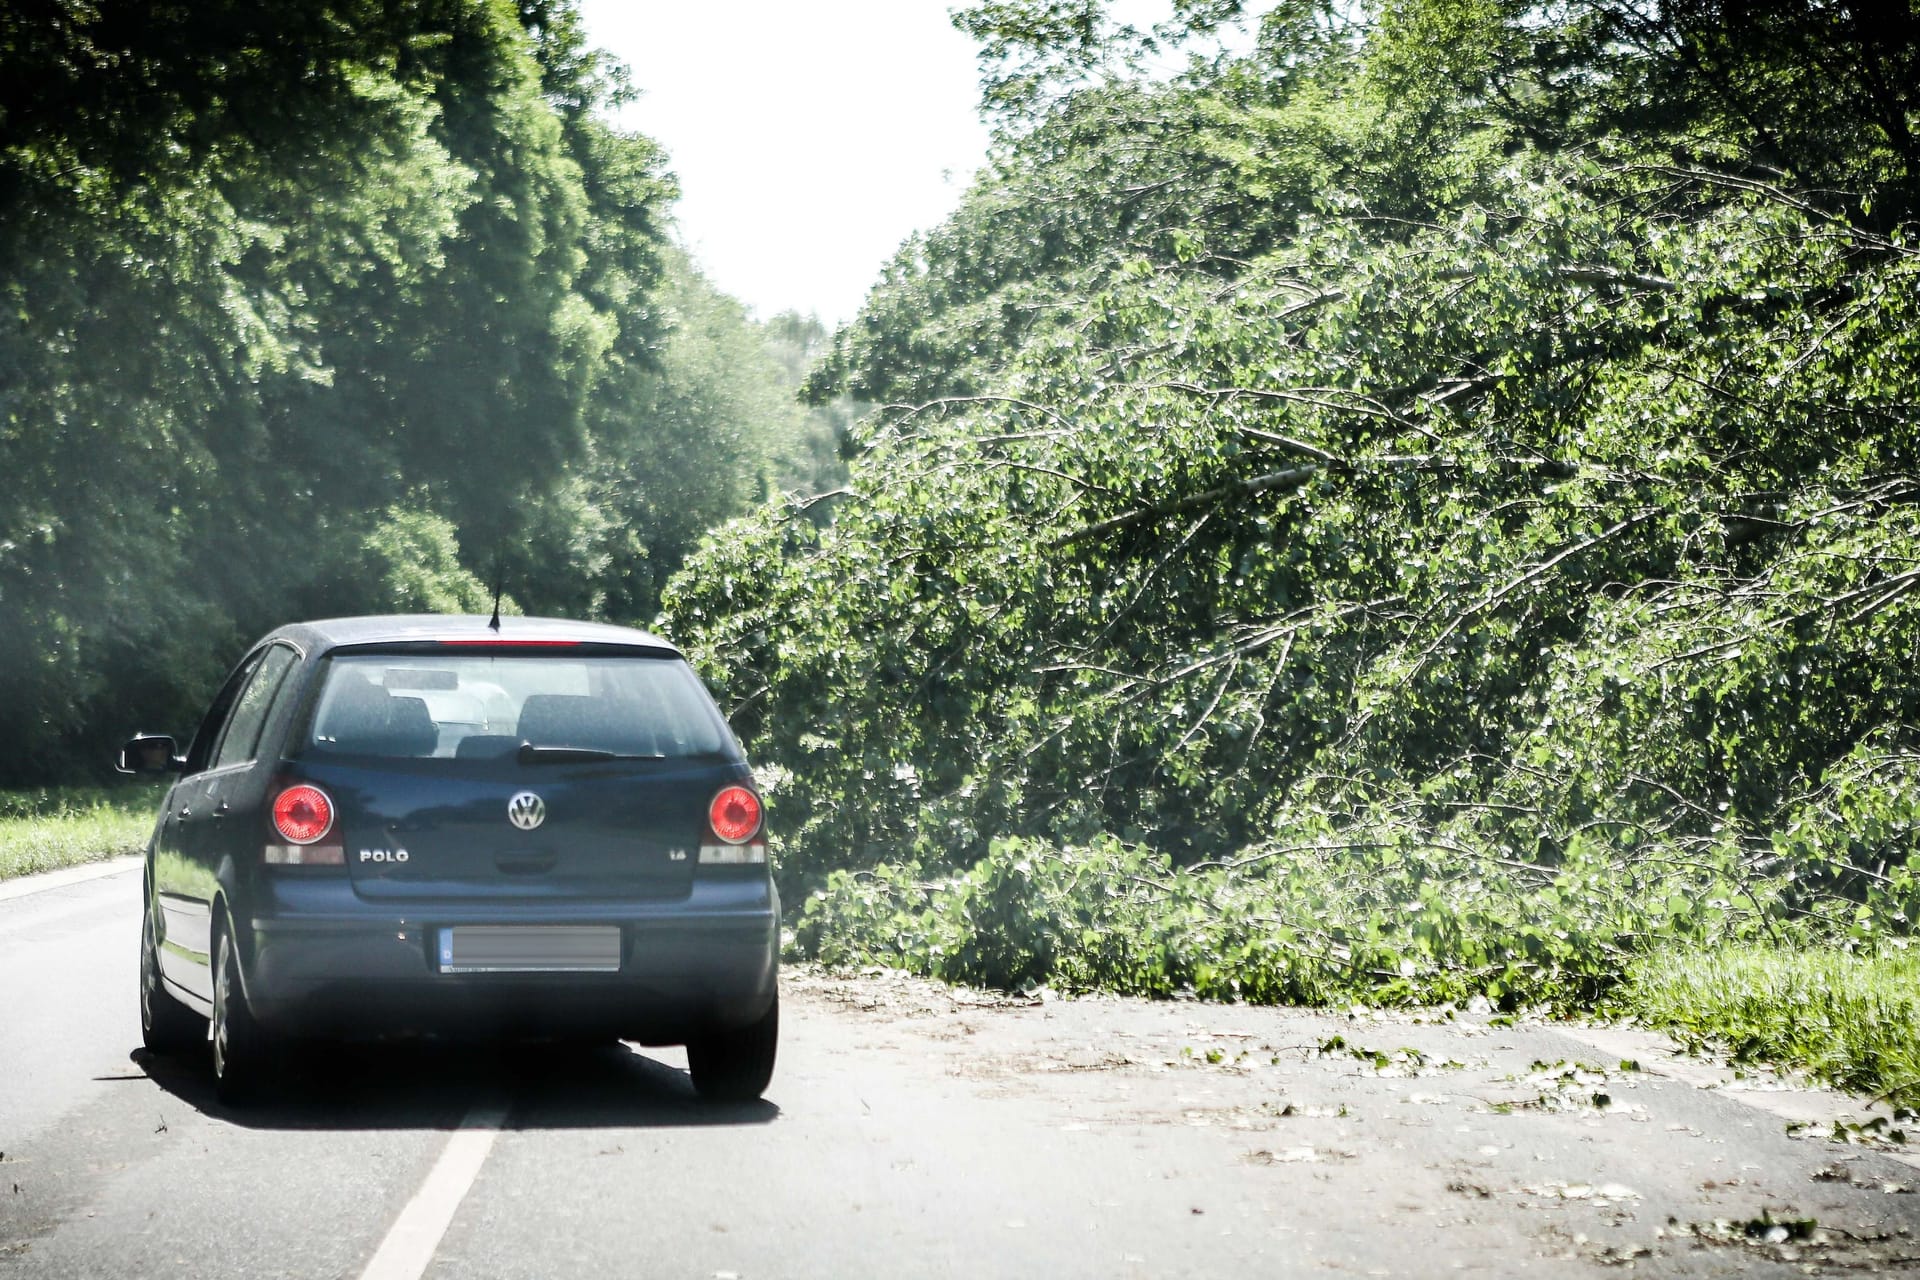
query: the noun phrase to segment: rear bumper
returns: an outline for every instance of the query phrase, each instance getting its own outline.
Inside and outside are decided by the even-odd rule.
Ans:
[[[261,897],[267,906],[239,925],[243,978],[250,1005],[263,1023],[280,1034],[350,1038],[410,1032],[495,1037],[534,1035],[616,1036],[652,1043],[677,1043],[713,1031],[745,1025],[762,1015],[775,997],[779,940],[779,903],[765,877],[700,882],[686,898],[669,902],[480,902],[374,906],[339,881],[287,877]],[[441,929],[478,924],[587,924],[619,927],[622,957],[618,972],[548,973],[442,973],[437,957]]]

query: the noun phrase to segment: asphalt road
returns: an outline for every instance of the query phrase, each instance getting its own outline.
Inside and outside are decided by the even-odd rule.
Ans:
[[[764,1103],[715,1109],[695,1100],[676,1051],[376,1047],[347,1049],[297,1063],[275,1099],[232,1114],[213,1101],[203,1062],[150,1060],[136,1048],[137,869],[0,900],[0,1276],[107,1277],[910,1277],[1578,1275],[1622,1270],[1661,1276],[1852,1274],[1920,1269],[1920,1169],[1895,1152],[1789,1131],[1783,1112],[1832,1121],[1852,1103],[1748,1080],[1665,1059],[1646,1038],[1538,1026],[1114,1000],[1009,1001],[880,974],[842,979],[790,970],[784,989],[782,1062]],[[1642,1070],[1621,1069],[1620,1052],[1639,1052]]]

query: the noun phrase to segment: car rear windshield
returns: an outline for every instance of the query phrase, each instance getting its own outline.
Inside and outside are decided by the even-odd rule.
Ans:
[[[691,669],[677,657],[577,655],[456,655],[351,653],[329,658],[302,751],[388,758],[556,758],[567,753],[658,759],[723,756],[738,752],[727,727]]]

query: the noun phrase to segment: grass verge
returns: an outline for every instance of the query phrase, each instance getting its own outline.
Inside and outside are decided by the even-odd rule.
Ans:
[[[0,793],[0,879],[17,877],[141,851],[153,829],[155,811],[162,788],[155,784],[133,784],[107,787],[68,787]]]
[[[1736,1062],[1758,1062],[1795,1068],[1834,1086],[1909,1107],[1920,1106],[1920,950],[1886,948],[1874,955],[1819,949],[1795,951],[1756,946],[1731,946],[1708,951],[1655,953],[1631,965],[1623,1003],[1648,1025],[1664,1030],[1692,1049],[1712,1048],[1729,1052]]]

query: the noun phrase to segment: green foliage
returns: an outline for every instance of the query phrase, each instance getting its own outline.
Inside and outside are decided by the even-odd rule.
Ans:
[[[962,858],[1012,818],[1072,840],[1102,829],[1181,853],[1233,848],[1309,797],[1337,812],[1392,804],[1416,811],[1499,799],[1528,843],[1560,848],[1594,816],[1710,843],[1725,812],[1770,851],[1774,819],[1854,748],[1865,728],[1906,722],[1911,693],[1898,668],[1914,632],[1901,577],[1916,535],[1896,472],[1906,440],[1862,438],[1861,416],[1884,391],[1852,376],[1835,399],[1794,383],[1821,377],[1790,334],[1821,322],[1791,312],[1733,339],[1698,337],[1699,313],[1755,294],[1755,273],[1792,269],[1801,297],[1826,287],[1841,258],[1796,213],[1745,201],[1695,226],[1655,226],[1652,251],[1637,255],[1608,208],[1571,185],[1531,176],[1513,192],[1528,214],[1493,227],[1480,215],[1380,251],[1344,224],[1327,224],[1304,248],[1332,267],[1319,279],[1256,264],[1227,296],[1158,274],[1096,298],[1082,339],[1023,352],[1002,394],[962,411],[903,414],[874,442],[832,527],[816,536],[778,508],[714,546],[676,603],[742,705],[742,726],[798,779],[800,860],[909,852],[915,838]],[[1852,331],[1866,349],[1906,343],[1905,309],[1889,304]],[[1909,297],[1910,259],[1890,256],[1857,287]],[[1672,268],[1687,262],[1713,263],[1677,297]],[[1744,404],[1719,392],[1727,384],[1770,388]],[[1899,758],[1909,740],[1893,727],[1881,748]],[[1731,253],[1733,229],[1763,238]]]
[[[1459,822],[1425,833],[1385,819],[1340,827],[1302,823],[1226,862],[1174,867],[1166,856],[1108,839],[1065,848],[1032,839],[999,839],[967,870],[929,878],[915,865],[835,872],[805,902],[795,939],[802,951],[831,964],[887,963],[970,984],[1018,988],[1041,984],[1162,997],[1185,991],[1207,998],[1297,1004],[1338,1002],[1435,1003],[1484,995],[1503,1007],[1588,1008],[1619,985],[1625,967],[1651,944],[1666,948],[1729,940],[1826,936],[1818,924],[1791,909],[1787,885],[1743,866],[1735,850],[1688,862],[1592,839],[1549,864],[1475,845],[1471,823]]]
[[[844,392],[803,408],[801,418],[780,433],[773,488],[811,500],[832,492],[845,482],[846,468],[842,453],[849,447],[854,424],[865,413],[862,405]],[[804,386],[810,371],[828,354],[833,336],[816,317],[787,312],[775,316],[760,326],[766,351],[776,367],[787,413]]]
[[[1829,1084],[1912,1106],[1920,1102],[1920,957],[1907,948],[1861,953],[1747,947],[1655,955],[1635,964],[1622,1002],[1640,1017],[1696,1046],[1728,1051],[1736,1062],[1764,1061],[1792,1065]]]
[[[782,366],[775,334],[751,321],[739,303],[714,289],[682,254],[668,250],[649,304],[661,333],[646,362],[629,362],[607,376],[620,386],[596,395],[597,422],[586,456],[574,469],[572,482],[538,503],[529,534],[511,553],[507,577],[531,612],[600,616],[635,625],[649,625],[659,611],[661,587],[710,530],[773,492],[811,494],[831,485],[838,474],[832,406],[806,410],[794,399],[799,375]]]
[[[814,508],[778,501],[709,541],[667,592],[668,615],[727,697],[751,752],[782,775],[772,802],[803,949],[828,958],[884,955],[946,977],[1275,998],[1585,1000],[1618,985],[1632,956],[1651,949],[1775,938],[1863,945],[1913,933],[1920,848],[1914,801],[1920,720],[1910,658],[1920,648],[1919,283],[1893,99],[1834,96],[1862,127],[1766,134],[1759,112],[1817,95],[1855,39],[1824,5],[1792,8],[1779,27],[1707,29],[1729,6],[1662,6],[1670,27],[1625,37],[1634,7],[1406,2],[1351,25],[1312,5],[1275,10],[1255,51],[1156,81],[1125,70],[1133,37],[1106,32],[1098,5],[1007,4],[975,9],[992,60],[1036,58],[1047,89],[1014,101],[994,158],[951,221],[902,251],[811,386],[883,402],[857,429],[848,491],[823,527]],[[1657,91],[1707,55],[1734,72],[1657,110]],[[1920,51],[1920,36],[1899,27],[1871,37],[1892,66]]]
[[[802,426],[753,325],[670,253],[666,225],[674,188],[655,143],[610,127],[596,113],[623,100],[625,71],[586,45],[571,0],[444,0],[398,7],[343,0],[311,4],[154,6],[129,0],[49,0],[0,17],[0,539],[0,694],[15,729],[0,748],[0,779],[35,781],[95,773],[130,722],[185,728],[245,641],[289,617],[421,608],[484,608],[501,582],[524,607],[642,620],[697,533],[760,496],[759,476],[779,470]]]
[[[23,792],[0,792],[0,880],[142,851],[152,831],[160,790],[151,784],[130,784],[111,787],[42,788]]]
[[[384,519],[363,538],[363,556],[355,567],[357,580],[374,584],[375,591],[400,611],[430,613],[481,613],[491,607],[488,587],[458,562],[457,531],[450,522],[428,511],[391,507],[384,514]],[[502,600],[503,612],[510,612],[510,602]]]

